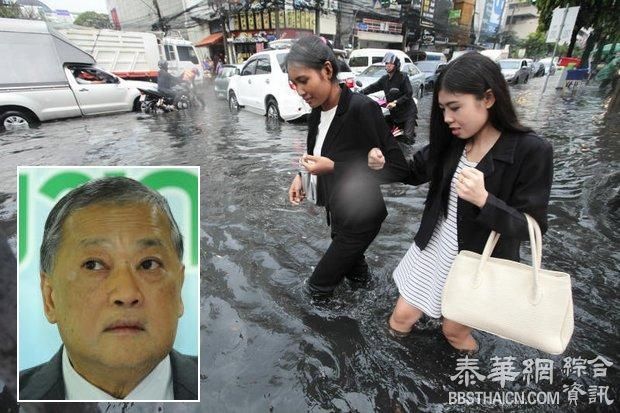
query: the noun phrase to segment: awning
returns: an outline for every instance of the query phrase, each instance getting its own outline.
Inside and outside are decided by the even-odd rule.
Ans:
[[[196,44],[195,43],[195,47],[204,47],[209,46],[215,43],[219,42],[223,39],[223,35],[220,31],[220,33],[215,33],[208,36],[204,38]]]

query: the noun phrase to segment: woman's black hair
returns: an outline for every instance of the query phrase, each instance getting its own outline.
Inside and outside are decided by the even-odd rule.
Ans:
[[[337,82],[338,66],[336,57],[331,47],[327,44],[325,40],[315,35],[311,35],[299,39],[291,48],[287,56],[286,63],[287,66],[292,63],[300,64],[300,65],[320,71],[324,66],[325,62],[330,61],[333,72],[331,82]]]
[[[440,90],[450,93],[472,94],[478,99],[483,99],[487,91],[491,90],[495,98],[493,106],[489,110],[489,121],[494,128],[503,133],[508,132],[525,133],[533,131],[519,122],[511,99],[507,84],[498,65],[489,58],[476,52],[469,52],[449,63],[439,76],[434,87],[430,126],[430,165],[432,173],[428,199],[432,199],[438,190],[442,194],[441,210],[446,215],[451,179],[467,140],[455,138],[444,120],[443,110],[439,107],[438,94]]]

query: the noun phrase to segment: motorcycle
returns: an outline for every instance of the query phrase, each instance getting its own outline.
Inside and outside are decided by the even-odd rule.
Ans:
[[[392,136],[396,139],[405,143],[407,143],[406,140],[405,131],[393,123],[391,118],[390,111],[387,107],[388,103],[396,99],[400,93],[399,89],[393,88],[389,90],[387,97],[379,97],[375,95],[366,95],[369,97],[376,103],[381,107],[383,116],[387,123],[390,129]],[[357,81],[358,91],[361,89],[361,82]],[[416,106],[417,107],[418,100],[414,97],[413,99]]]
[[[179,110],[202,106],[200,100],[195,94],[190,86],[185,84],[182,84],[174,87],[178,89],[175,97],[164,94],[157,90],[153,89],[149,89],[137,88],[141,93],[140,99],[142,112],[147,114],[152,113],[170,112],[175,110]]]

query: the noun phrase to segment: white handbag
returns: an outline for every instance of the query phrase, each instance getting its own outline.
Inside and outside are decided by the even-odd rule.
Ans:
[[[566,273],[541,269],[542,249],[542,236],[537,222],[526,214],[532,251],[532,266],[509,260],[491,257],[500,235],[493,230],[489,236],[482,255],[469,251],[462,250],[457,256],[448,275],[442,297],[442,315],[446,318],[482,331],[518,342],[552,354],[561,354],[568,344],[573,332],[574,325],[572,296],[570,276]]]

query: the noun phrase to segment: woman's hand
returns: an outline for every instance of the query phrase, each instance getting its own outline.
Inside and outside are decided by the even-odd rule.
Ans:
[[[302,184],[301,177],[297,174],[294,179],[290,187],[288,192],[289,196],[289,201],[294,205],[299,205],[305,197],[305,195],[302,188]]]
[[[372,148],[368,154],[368,165],[370,169],[376,170],[380,170],[384,167],[385,163],[385,159],[380,149],[378,148]]]
[[[334,168],[334,162],[330,159],[326,157],[320,156],[316,156],[305,154],[300,158],[300,164],[310,173],[314,175],[320,175],[329,173],[333,172]]]
[[[461,198],[475,205],[481,209],[487,201],[488,193],[485,188],[484,181],[484,174],[480,171],[474,168],[464,168],[458,176],[456,186],[457,195]]]
[[[394,109],[392,108],[396,107],[397,103],[396,101],[393,101],[389,103],[386,106],[387,109]]]

